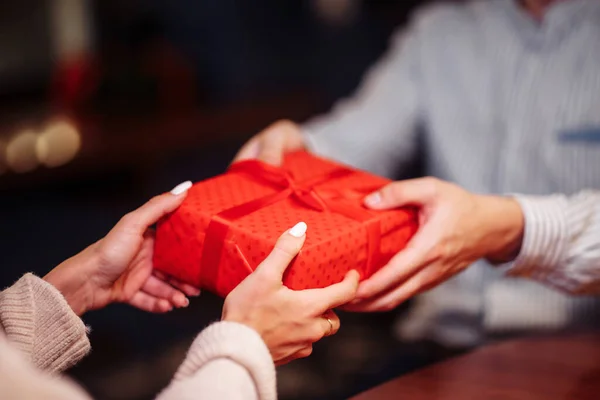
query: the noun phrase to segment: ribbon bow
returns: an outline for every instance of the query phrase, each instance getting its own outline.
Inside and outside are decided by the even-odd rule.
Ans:
[[[250,209],[256,208],[254,211],[287,198],[292,197],[307,207],[319,211],[324,211],[330,208],[326,199],[316,191],[315,186],[330,181],[351,175],[355,172],[346,168],[339,168],[327,174],[299,182],[295,179],[291,173],[281,168],[253,160],[249,160],[239,162],[231,166],[228,173],[240,173],[263,184],[265,183],[270,184],[281,191],[274,195],[270,195],[239,206],[243,209],[245,215],[251,213]],[[229,218],[234,218],[238,213],[232,209],[227,212]],[[328,197],[334,197],[339,192],[328,191],[325,195]],[[256,207],[252,207],[251,204],[256,204]]]
[[[369,221],[367,225],[368,255],[366,276],[370,275],[370,271],[375,262],[379,259],[381,230],[378,218],[374,219],[372,214],[362,207],[345,203],[341,200],[365,195],[380,187],[364,188],[360,190],[317,190],[315,187],[323,183],[355,174],[354,170],[341,167],[323,175],[303,181],[298,182],[289,171],[254,160],[247,160],[232,164],[227,174],[241,174],[262,184],[267,184],[279,189],[276,193],[259,198],[225,210],[216,215],[212,218],[206,231],[201,260],[201,273],[206,277],[208,282],[216,282],[216,277],[223,247],[231,222],[273,204],[291,197],[308,208],[323,212],[329,211],[341,214],[358,221]]]

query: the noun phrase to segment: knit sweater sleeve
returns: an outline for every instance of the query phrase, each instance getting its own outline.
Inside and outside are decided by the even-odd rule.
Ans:
[[[200,393],[203,399],[257,400],[273,400],[277,399],[275,368],[269,351],[259,335],[252,329],[240,324],[229,322],[218,322],[203,330],[192,344],[186,358],[180,367],[170,385],[159,395],[158,400],[177,400],[196,399]]]
[[[565,291],[577,294],[600,294],[600,191],[584,191],[573,196],[555,195],[546,197],[526,196],[516,196],[523,210],[525,221],[524,239],[520,254],[508,271],[512,275],[531,278]]]
[[[393,176],[399,168],[410,161],[416,153],[418,141],[417,134],[423,105],[420,96],[419,40],[418,30],[415,22],[408,30],[396,33],[391,42],[390,49],[366,74],[357,91],[352,97],[339,101],[331,112],[308,121],[302,128],[307,146],[313,152],[383,176]]]
[[[4,332],[11,343],[24,354],[25,358],[38,368],[51,373],[62,371],[74,365],[89,352],[90,346],[84,323],[72,310],[59,291],[50,284],[31,274],[26,274],[12,286],[0,292],[0,327]]]
[[[4,334],[0,331],[0,399],[39,400],[37,399],[52,400],[92,400],[82,389],[69,379],[60,376],[48,374],[36,368],[24,358],[22,353],[16,349],[8,342]]]

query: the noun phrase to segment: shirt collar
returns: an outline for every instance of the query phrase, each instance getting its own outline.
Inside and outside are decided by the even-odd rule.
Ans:
[[[509,17],[515,26],[517,31],[524,37],[528,45],[537,48],[545,48],[559,43],[574,30],[584,21],[588,18],[595,18],[600,24],[600,0],[567,0],[559,1],[551,5],[542,19],[543,20],[536,20],[525,10],[519,0],[500,0],[504,7]]]

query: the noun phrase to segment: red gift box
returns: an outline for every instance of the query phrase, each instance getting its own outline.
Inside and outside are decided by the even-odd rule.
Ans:
[[[194,185],[181,206],[158,224],[154,254],[154,265],[156,269],[180,280],[210,291],[224,297],[261,263],[282,233],[301,220],[308,224],[307,236],[304,246],[284,275],[284,284],[295,290],[324,287],[341,281],[350,269],[359,270],[362,280],[369,277],[405,246],[417,229],[417,218],[415,210],[411,208],[382,211],[367,210],[362,204],[364,196],[390,182],[386,179],[320,158],[305,152],[287,154],[281,169],[253,160],[234,163],[226,173]]]

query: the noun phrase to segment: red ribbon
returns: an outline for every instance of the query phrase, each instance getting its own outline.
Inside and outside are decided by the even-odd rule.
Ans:
[[[338,213],[358,221],[367,223],[367,234],[368,252],[366,276],[370,276],[371,270],[380,257],[380,245],[381,233],[380,222],[373,215],[363,208],[347,202],[349,198],[365,195],[380,187],[366,188],[359,190],[318,190],[314,188],[322,183],[352,175],[357,172],[347,168],[338,168],[326,174],[297,183],[289,171],[254,160],[248,160],[232,164],[227,174],[243,174],[264,184],[271,185],[280,190],[276,193],[259,198],[225,210],[214,216],[207,227],[200,263],[200,269],[204,284],[216,284],[223,247],[231,222],[278,202],[291,197],[306,207],[323,212],[329,211]],[[216,290],[216,286],[207,288]]]

